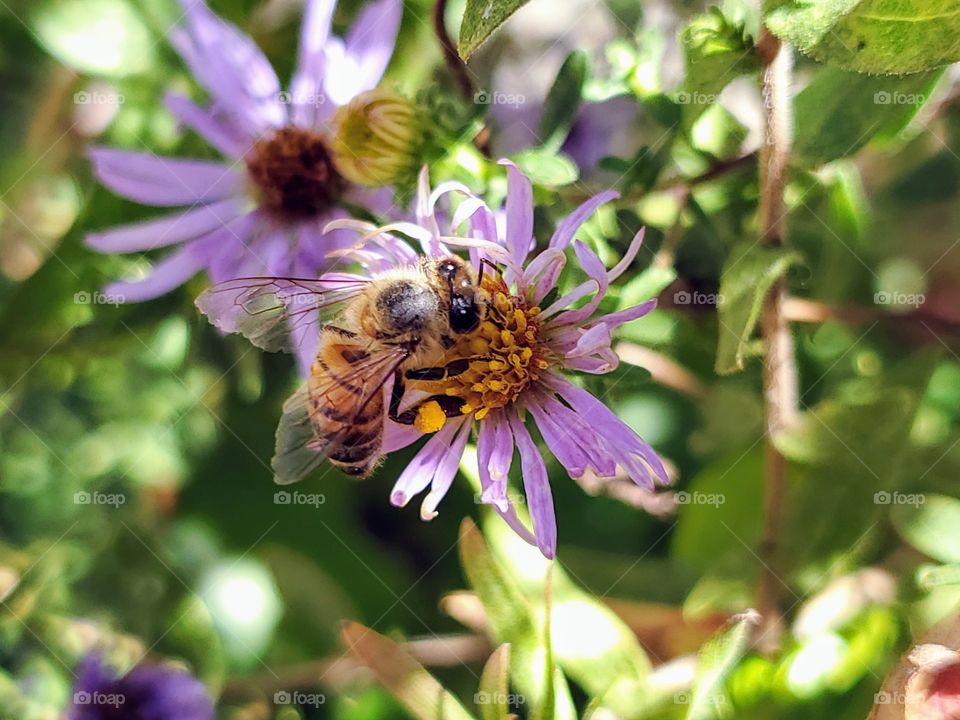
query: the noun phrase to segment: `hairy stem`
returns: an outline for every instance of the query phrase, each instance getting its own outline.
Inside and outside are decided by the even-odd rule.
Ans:
[[[445,63],[454,77],[461,93],[467,102],[472,102],[474,98],[474,90],[473,83],[466,65],[460,57],[454,44],[447,31],[445,21],[447,4],[447,0],[436,0],[433,11],[433,21],[434,29],[442,48]]]
[[[784,586],[779,574],[778,535],[786,486],[787,462],[774,445],[773,438],[794,421],[797,412],[798,394],[794,341],[784,310],[787,289],[785,281],[780,279],[765,299],[761,315],[761,330],[765,351],[763,379],[766,418],[764,503],[762,532],[759,548],[761,565],[756,602],[764,620],[758,642],[761,649],[772,650],[779,644],[783,622],[779,606],[780,589]],[[760,241],[773,248],[785,244],[785,221],[786,213],[784,197],[793,130],[790,85],[792,70],[792,49],[778,40],[763,27],[758,44],[758,49],[764,61],[761,87],[765,123],[764,142],[760,152],[759,179],[760,183],[759,224]]]

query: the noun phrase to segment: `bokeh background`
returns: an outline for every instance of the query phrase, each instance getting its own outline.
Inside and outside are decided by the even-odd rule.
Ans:
[[[152,213],[95,185],[84,152],[94,142],[170,155],[210,153],[195,137],[181,132],[161,103],[166,89],[196,90],[164,35],[180,14],[172,0],[1,0],[0,22],[0,717],[15,720],[57,719],[70,700],[75,664],[94,647],[107,647],[120,664],[142,657],[176,659],[202,679],[230,718],[403,718],[408,712],[355,661],[341,658],[340,621],[353,618],[400,642],[414,638],[418,657],[470,710],[490,646],[483,631],[498,611],[456,591],[469,587],[456,546],[464,516],[480,521],[512,587],[542,610],[544,567],[483,514],[467,477],[458,480],[432,523],[389,505],[387,491],[413,451],[399,452],[365,483],[326,469],[296,488],[313,499],[295,506],[276,496],[268,465],[282,401],[297,384],[294,362],[213,332],[192,306],[205,277],[153,302],[113,305],[99,292],[106,281],[147,268],[150,256],[100,256],[82,245],[85,232],[147,217]],[[621,369],[591,384],[672,465],[680,494],[653,497],[620,483],[576,482],[551,465],[559,532],[556,598],[577,599],[551,627],[578,716],[618,674],[605,652],[619,643],[584,631],[593,615],[611,607],[638,642],[622,640],[632,662],[667,669],[648,687],[646,666],[626,672],[637,684],[627,698],[605,703],[613,717],[686,717],[698,648],[753,603],[763,499],[763,410],[759,360],[726,377],[714,371],[721,325],[716,309],[724,264],[739,241],[754,235],[761,108],[754,66],[725,87],[702,90],[686,72],[682,33],[694,23],[731,43],[757,34],[756,11],[733,2],[710,14],[702,2],[531,1],[470,61],[477,88],[502,101],[478,99],[498,155],[531,145],[541,105],[567,55],[580,49],[591,62],[576,134],[604,141],[574,182],[538,185],[540,233],[587,192],[617,184],[625,199],[590,222],[584,236],[611,259],[642,223],[649,227],[646,246],[616,295],[624,303],[660,293],[661,309],[624,329]],[[803,257],[789,273],[804,422],[782,444],[791,461],[778,576],[787,625],[780,649],[765,655],[726,635],[717,652],[730,653],[721,698],[698,717],[863,718],[898,654],[960,602],[960,502],[953,498],[960,469],[960,117],[953,69],[899,79],[850,75],[800,57],[796,69],[796,161],[787,195],[790,243]],[[411,95],[430,86],[453,95],[425,0],[409,0],[387,82]],[[296,0],[213,0],[215,11],[252,34],[285,79],[291,71],[301,8]],[[458,176],[495,195],[504,187],[496,169],[467,167]],[[334,24],[345,28],[360,3],[342,0]],[[454,38],[463,5],[452,2],[447,17]],[[701,91],[717,102],[689,117]],[[279,702],[275,693],[295,690],[316,694]],[[520,716],[536,716],[529,702],[515,703]],[[641,702],[655,686],[668,700]],[[589,104],[616,97],[615,110]]]

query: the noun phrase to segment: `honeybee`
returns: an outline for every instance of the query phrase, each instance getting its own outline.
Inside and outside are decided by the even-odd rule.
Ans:
[[[371,474],[381,457],[385,414],[398,423],[413,424],[420,404],[434,400],[449,418],[462,414],[459,399],[436,394],[401,413],[406,379],[437,380],[467,371],[470,359],[460,359],[444,365],[444,353],[456,344],[458,337],[475,329],[485,316],[488,299],[481,289],[477,273],[465,260],[452,255],[439,258],[421,258],[417,265],[393,269],[372,278],[336,274],[317,280],[289,278],[240,278],[215,285],[197,298],[196,305],[221,330],[240,333],[265,350],[292,350],[291,337],[303,337],[304,332],[319,331],[321,341],[306,384],[284,403],[272,465],[277,483],[286,484],[300,480],[327,459],[347,474],[361,479]],[[387,402],[385,387],[392,378],[393,385]]]

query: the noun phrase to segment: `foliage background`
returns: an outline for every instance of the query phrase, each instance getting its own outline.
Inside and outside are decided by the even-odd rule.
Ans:
[[[661,310],[624,330],[626,364],[594,387],[677,469],[679,499],[589,496],[555,464],[551,472],[561,537],[555,599],[567,598],[566,579],[612,605],[638,638],[607,643],[581,630],[599,605],[590,598],[551,629],[577,715],[590,706],[624,717],[864,718],[898,652],[959,602],[960,502],[954,499],[960,456],[960,360],[957,356],[960,128],[953,67],[900,77],[858,74],[797,55],[793,176],[786,194],[791,257],[751,255],[758,190],[755,153],[761,141],[757,9],[731,1],[711,10],[697,2],[549,2],[532,0],[470,61],[475,83],[496,100],[465,108],[491,120],[494,150],[517,151],[568,53],[580,48],[591,61],[584,99],[625,98],[629,120],[594,131],[610,138],[610,158],[568,183],[556,181],[552,142],[527,161],[538,174],[543,232],[584,193],[617,184],[625,199],[592,221],[586,236],[607,259],[618,254],[641,223],[649,227],[645,250],[619,290],[620,303],[661,294]],[[196,139],[179,133],[161,103],[164,90],[191,82],[162,37],[178,13],[170,0],[8,0],[0,4],[0,151],[0,716],[54,719],[69,700],[73,666],[90,647],[105,643],[123,660],[149,655],[184,660],[221,698],[223,718],[405,718],[400,704],[361,672],[322,664],[342,653],[339,621],[350,617],[396,639],[470,635],[459,621],[478,607],[438,601],[468,583],[456,551],[461,518],[482,516],[467,481],[458,482],[431,524],[388,505],[388,488],[411,453],[392,456],[374,479],[358,484],[326,471],[297,489],[324,498],[316,507],[276,504],[267,463],[281,403],[295,384],[293,364],[213,333],[191,304],[205,279],[155,302],[118,306],[97,303],[101,285],[149,260],[99,256],[81,245],[86,231],[142,218],[147,211],[94,185],[83,152],[92,141],[170,154],[205,152]],[[763,398],[748,316],[763,278],[778,263],[789,270],[794,315],[803,422],[777,442],[790,461],[777,576],[788,625],[782,648],[768,657],[748,648],[735,623],[702,657],[701,668],[720,667],[718,683],[688,696],[692,675],[665,681],[645,668],[692,655],[729,617],[750,607],[761,566],[757,551],[763,507]],[[429,86],[455,103],[424,0],[410,0],[388,81],[411,94]],[[298,25],[297,3],[223,0],[210,5],[256,37],[284,78],[289,75]],[[496,524],[485,526],[504,575],[473,568],[469,581],[484,601],[501,585],[527,593],[535,626],[542,627],[543,580],[537,560],[505,544]],[[494,196],[503,192],[503,178],[465,143],[436,165]],[[486,649],[461,662],[434,662],[433,672],[472,711]],[[555,706],[516,686],[532,682],[515,663],[513,683],[522,716],[564,716],[563,680]],[[497,614],[526,603],[500,598],[486,608],[496,641],[532,642]],[[325,693],[322,705],[276,704],[273,691],[298,687]],[[120,506],[84,503],[92,491],[122,497]],[[359,3],[344,1],[335,22],[342,29]],[[463,6],[451,3],[447,20],[454,31]],[[627,671],[612,660],[617,651],[631,658]],[[118,109],[95,99],[122,94]],[[605,691],[622,680],[626,700]]]

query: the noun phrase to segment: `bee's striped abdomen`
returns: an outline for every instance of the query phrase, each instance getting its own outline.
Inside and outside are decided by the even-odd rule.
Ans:
[[[327,342],[332,336],[326,335],[311,369],[309,385],[311,407],[310,414],[319,445],[329,448],[329,460],[347,474],[359,477],[367,476],[375,467],[380,457],[384,417],[383,397],[378,388],[371,388],[354,366],[370,357],[366,350],[359,346],[340,342]]]

